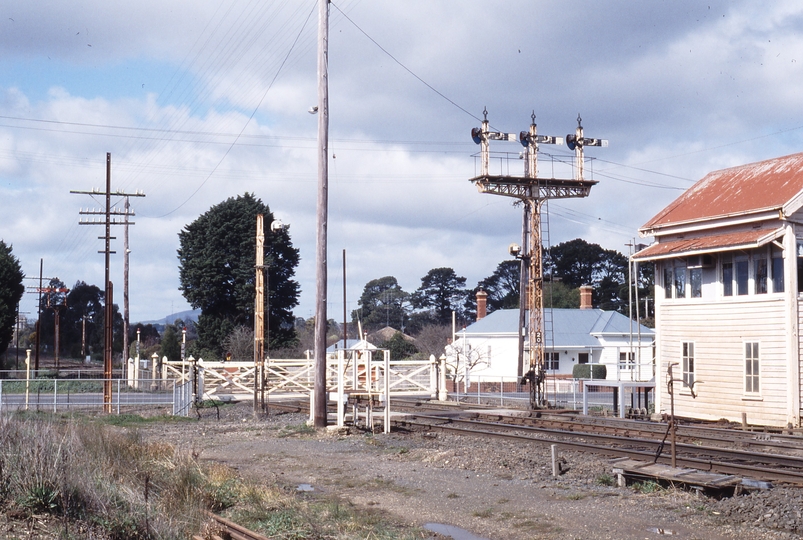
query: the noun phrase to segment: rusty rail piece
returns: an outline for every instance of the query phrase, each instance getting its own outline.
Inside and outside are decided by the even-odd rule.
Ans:
[[[252,531],[214,513],[206,512],[206,517],[211,520],[220,532],[220,534],[213,534],[207,537],[199,535],[194,535],[191,540],[271,540],[268,537]]]

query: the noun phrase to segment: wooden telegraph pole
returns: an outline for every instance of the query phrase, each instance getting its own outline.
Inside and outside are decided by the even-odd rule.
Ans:
[[[104,192],[94,189],[90,191],[81,191],[71,190],[70,193],[105,197],[105,210],[79,210],[79,215],[105,216],[103,220],[96,219],[79,221],[79,225],[105,225],[105,235],[98,238],[105,241],[105,249],[99,253],[105,253],[105,280],[104,363],[104,383],[103,387],[104,409],[107,413],[112,411],[112,381],[113,369],[112,356],[113,334],[113,287],[110,278],[110,255],[115,252],[111,250],[111,240],[116,238],[111,236],[111,226],[123,224],[127,227],[135,223],[127,220],[131,214],[127,202],[129,197],[145,197],[144,193],[139,192],[133,193],[111,192],[111,153],[106,153],[106,187]],[[126,208],[121,211],[111,207],[111,195],[126,197]],[[116,221],[116,216],[124,216],[124,222]]]
[[[264,389],[265,331],[265,317],[264,302],[265,294],[264,279],[265,275],[264,256],[264,214],[258,214],[256,221],[256,240],[255,291],[254,336],[254,417],[264,413]]]
[[[317,244],[316,257],[316,302],[314,338],[315,376],[312,399],[313,423],[316,428],[327,427],[326,396],[326,366],[327,284],[327,238],[328,216],[328,50],[329,0],[320,0],[319,5],[318,80],[318,144]]]

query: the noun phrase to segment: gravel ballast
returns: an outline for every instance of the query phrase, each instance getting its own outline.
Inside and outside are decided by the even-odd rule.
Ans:
[[[224,408],[220,421],[208,410],[197,423],[159,423],[147,428],[147,435],[197,452],[201,458],[235,467],[242,477],[253,481],[277,483],[291,489],[307,483],[321,496],[334,496],[358,506],[384,510],[394,518],[418,527],[430,522],[457,526],[489,540],[557,538],[592,539],[697,538],[707,540],[746,538],[753,540],[798,538],[803,529],[803,493],[797,488],[780,487],[717,500],[675,488],[646,483],[622,488],[612,486],[612,466],[609,460],[575,452],[561,452],[563,474],[553,478],[550,447],[447,434],[406,433],[374,434],[354,429],[311,432],[303,427],[307,417],[296,414],[279,414],[255,420],[249,403]]]

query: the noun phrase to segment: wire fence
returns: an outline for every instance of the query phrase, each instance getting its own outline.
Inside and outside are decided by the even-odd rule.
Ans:
[[[583,397],[584,387],[588,397],[587,408],[590,412],[616,413],[620,404],[619,399],[623,400],[626,408],[638,411],[642,415],[651,413],[654,409],[654,393],[637,388],[627,388],[620,397],[617,387],[596,385],[594,380],[580,379],[548,379],[546,381],[546,397],[551,406],[565,409],[580,410],[584,408]],[[489,405],[528,407],[530,398],[529,387],[520,383],[518,378],[495,377],[483,377],[482,381],[447,381],[447,388],[450,393],[449,398],[462,402]]]
[[[0,412],[28,410],[53,412],[103,410],[108,404],[113,412],[119,413],[124,410],[136,410],[146,406],[155,406],[174,407],[174,381],[159,379],[140,380],[137,388],[131,387],[126,381],[119,379],[38,379],[26,380],[0,379]],[[104,402],[104,385],[107,381],[111,383],[111,394],[109,403]]]

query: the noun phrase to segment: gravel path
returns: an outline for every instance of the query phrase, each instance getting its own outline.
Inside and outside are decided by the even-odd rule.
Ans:
[[[404,522],[419,526],[429,523],[452,524],[488,540],[547,539],[645,539],[665,537],[712,540],[742,538],[754,540],[799,538],[803,528],[803,493],[798,489],[780,488],[719,501],[674,489],[660,489],[649,493],[599,484],[610,477],[611,463],[585,454],[564,452],[561,457],[569,471],[555,479],[551,475],[551,461],[548,448],[444,434],[370,434],[354,430],[344,431],[308,432],[302,415],[275,415],[266,420],[252,420],[250,407],[243,404],[226,408],[220,421],[210,411],[196,424],[157,424],[147,429],[150,435],[199,453],[201,459],[217,461],[236,468],[244,478],[291,487],[308,484],[318,493],[337,496],[359,506],[383,509]]]

